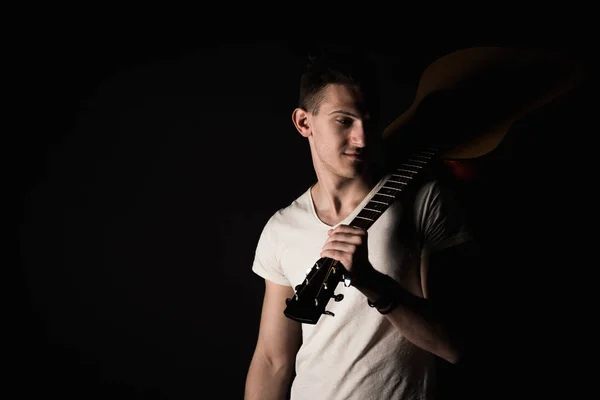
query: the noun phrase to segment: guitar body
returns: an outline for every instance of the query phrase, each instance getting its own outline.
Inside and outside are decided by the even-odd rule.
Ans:
[[[349,225],[368,229],[386,209],[404,193],[406,188],[437,159],[451,161],[475,159],[491,152],[499,145],[515,122],[527,114],[564,94],[579,82],[582,72],[578,65],[558,55],[546,52],[502,47],[473,47],[454,52],[437,59],[422,73],[413,104],[386,128],[382,134],[386,170],[389,174],[387,180]],[[335,295],[334,290],[341,281],[348,287],[351,283],[342,264],[333,259],[323,258],[315,262],[302,283],[296,286],[294,296],[286,301],[284,313],[288,318],[307,324],[316,324],[323,314],[334,315],[325,308],[330,300],[342,301],[343,297]]]
[[[441,158],[454,160],[478,158],[494,150],[502,141],[513,124],[524,116],[563,95],[577,85],[583,74],[582,66],[557,53],[520,48],[492,47],[471,47],[456,51],[439,58],[427,67],[421,76],[413,103],[408,109],[386,127],[382,135],[383,140],[392,142],[404,137],[408,140],[416,140],[415,136],[423,137],[426,142],[443,141],[448,145]]]

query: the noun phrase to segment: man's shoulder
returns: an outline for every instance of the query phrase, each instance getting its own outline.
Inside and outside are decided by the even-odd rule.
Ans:
[[[442,178],[434,176],[428,176],[424,179],[423,179],[416,185],[415,190],[417,202],[426,202],[428,201],[446,199],[447,196],[451,198],[457,195],[457,189],[449,182]]]
[[[459,219],[464,217],[465,208],[461,198],[460,192],[450,183],[435,177],[433,177],[422,181],[413,188],[414,193],[411,197],[413,211],[418,220],[422,222],[429,218],[437,219],[442,218],[447,218],[450,213],[450,217]]]
[[[413,192],[412,199],[416,205],[426,203],[434,197],[439,194],[441,185],[440,181],[438,179],[427,177],[428,178],[417,180],[410,190]]]
[[[312,201],[310,197],[310,189],[307,189],[293,200],[273,213],[271,214],[265,226],[271,229],[276,229],[288,226],[295,220],[301,218],[305,218],[307,214],[311,212],[310,206]]]

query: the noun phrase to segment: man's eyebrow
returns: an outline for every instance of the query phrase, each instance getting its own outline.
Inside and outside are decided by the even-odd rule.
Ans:
[[[355,118],[360,119],[360,116],[357,115],[347,111],[343,110],[339,109],[341,110],[335,110],[330,112],[328,115],[331,115],[335,113],[340,113],[346,115],[351,116]]]

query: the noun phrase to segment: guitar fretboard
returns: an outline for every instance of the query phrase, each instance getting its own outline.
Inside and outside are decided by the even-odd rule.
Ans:
[[[429,166],[430,162],[438,155],[439,151],[437,148],[429,148],[414,153],[409,157],[389,174],[383,184],[371,198],[369,201],[351,222],[350,225],[364,229],[368,229],[383,213],[399,196],[411,182],[416,177]]]

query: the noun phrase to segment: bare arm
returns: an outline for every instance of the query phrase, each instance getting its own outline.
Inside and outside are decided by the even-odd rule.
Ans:
[[[464,350],[463,342],[468,319],[471,267],[476,266],[478,250],[474,243],[466,243],[439,252],[421,261],[423,297],[414,296],[400,285],[374,270],[370,274],[357,289],[373,302],[377,301],[381,295],[392,287],[401,300],[396,308],[384,315],[410,342],[456,365],[462,358]]]
[[[286,398],[294,369],[295,356],[301,342],[301,324],[286,317],[283,313],[285,306],[285,299],[294,296],[293,287],[279,285],[266,280],[265,292],[257,343],[249,368],[245,388],[245,400],[269,400],[273,399],[282,400]]]

